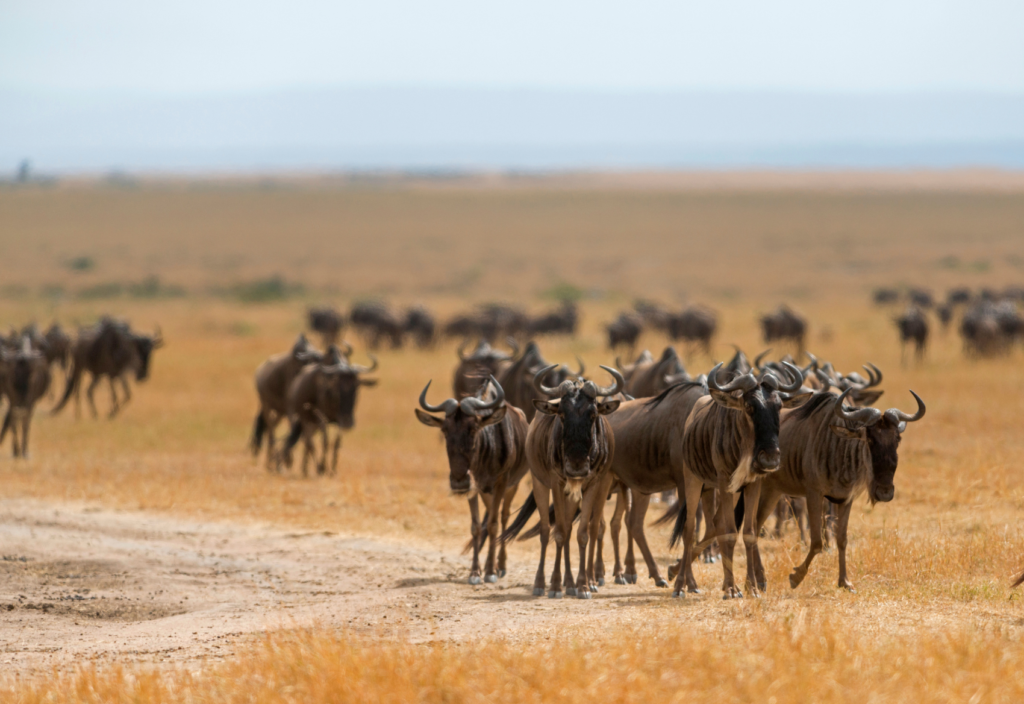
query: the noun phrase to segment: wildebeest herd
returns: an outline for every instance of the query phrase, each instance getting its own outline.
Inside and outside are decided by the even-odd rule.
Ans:
[[[93,417],[98,415],[93,392],[105,377],[109,383],[111,402],[109,417],[113,418],[131,398],[129,379],[133,374],[136,381],[141,382],[147,379],[152,352],[164,344],[159,328],[152,336],[133,331],[128,322],[107,316],[102,318],[93,326],[80,328],[74,340],[56,322],[43,333],[36,324],[31,324],[0,338],[0,403],[6,398],[7,406],[0,434],[0,443],[11,433],[14,457],[27,458],[31,421],[36,404],[50,393],[55,369],[64,371],[65,385],[63,394],[52,412],[57,414],[74,395],[76,401],[76,415],[80,415],[80,392],[86,373],[90,376],[86,394]],[[119,397],[117,385],[122,389]]]

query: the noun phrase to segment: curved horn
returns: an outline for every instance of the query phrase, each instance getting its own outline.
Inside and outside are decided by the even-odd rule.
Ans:
[[[740,375],[724,386],[720,386],[717,381],[717,374],[724,365],[724,363],[719,362],[708,375],[707,382],[709,388],[724,393],[730,393],[737,390],[749,391],[757,385],[756,379],[750,374]]]
[[[349,365],[349,368],[356,373],[371,373],[377,370],[378,366],[379,366],[377,358],[372,353],[368,353],[368,356],[371,360],[372,366],[368,367],[361,365]]]
[[[483,387],[485,390],[488,383],[492,384],[496,390],[496,397],[489,402],[477,397],[467,397],[461,400],[459,404],[463,412],[475,415],[480,411],[487,410],[492,410],[502,405],[505,401],[505,392],[493,375],[489,375]]]
[[[621,357],[617,355],[615,358],[614,363],[617,369],[624,370],[625,368],[621,361]]]
[[[427,411],[432,413],[443,412],[447,415],[454,413],[459,403],[454,399],[448,399],[438,406],[432,406],[426,401],[426,396],[432,380],[430,380],[421,393],[419,398],[419,402],[422,408]]]
[[[577,376],[583,376],[585,372],[586,368],[584,362],[577,354],[576,358],[579,367],[579,371],[577,372]]]
[[[760,370],[761,366],[761,361],[770,353],[772,348],[768,348],[755,357],[753,368],[756,370]]]
[[[872,363],[868,361],[868,364],[863,366],[863,367],[868,373],[871,380],[865,388],[870,388],[878,385],[882,382],[883,376],[881,371]]]
[[[916,413],[912,415],[901,411],[895,408],[888,409],[884,414],[887,419],[895,423],[904,422],[913,422],[921,420],[924,416],[926,411],[926,407],[922,399],[911,389],[910,392],[916,400],[918,405],[918,409]]]
[[[834,415],[852,424],[852,429],[858,429],[862,427],[871,426],[877,423],[882,417],[882,413],[878,409],[872,408],[864,408],[848,412],[843,409],[843,403],[847,396],[853,389],[852,387],[846,389],[837,399],[834,408]]]
[[[521,349],[517,341],[511,336],[506,337],[506,342],[512,350],[511,359],[517,359],[520,355]]]
[[[155,332],[153,338],[153,343],[154,347],[159,347],[163,345],[164,341],[162,335],[161,327],[157,324],[155,327]]]
[[[815,355],[807,351],[805,351],[806,356],[811,360],[809,364],[802,370],[802,373],[805,378],[812,370],[818,370],[818,360]]]
[[[346,357],[351,356],[354,350],[351,344],[346,340],[342,340],[341,344],[344,348],[343,353]]]
[[[825,371],[819,368],[814,370],[815,375],[821,384],[824,390],[829,390],[833,384],[833,381]]]
[[[539,393],[548,398],[552,398],[558,395],[559,391],[559,387],[547,387],[543,385],[543,380],[551,370],[556,368],[559,364],[551,364],[538,371],[534,376],[533,381],[534,389]]]
[[[800,369],[793,364],[786,362],[782,362],[783,367],[794,380],[788,384],[779,379],[779,390],[784,392],[791,393],[799,390],[803,384],[804,378]]]
[[[622,391],[625,385],[624,379],[621,373],[616,369],[602,365],[599,366],[614,378],[613,386],[605,387],[596,386],[596,395],[605,397],[614,395]]]
[[[469,342],[469,338],[465,338],[460,344],[457,349],[457,355],[461,361],[466,361],[466,357],[464,353],[465,348]]]

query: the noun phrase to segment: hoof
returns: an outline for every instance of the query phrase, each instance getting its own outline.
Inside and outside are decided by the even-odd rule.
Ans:
[[[578,599],[591,599],[591,593],[588,591],[584,590],[580,590],[577,596]]]
[[[577,596],[577,589],[574,587],[569,587],[565,589],[565,594],[569,596]]]
[[[538,597],[544,596],[545,591],[543,587],[535,587],[533,590],[533,596]]]
[[[730,592],[726,592],[723,596],[723,600],[736,599],[740,599],[744,598],[742,592],[737,590]]]
[[[686,589],[689,593],[697,595],[702,594],[702,591],[698,588],[694,587]]]
[[[656,580],[655,585],[658,587],[666,588],[670,585],[668,583],[664,578],[660,578]]]
[[[793,589],[797,588],[802,580],[792,573],[789,577],[790,584]]]
[[[497,575],[495,574],[491,574],[486,576],[485,581],[488,583],[496,583],[498,579]]]
[[[507,571],[503,569],[498,571],[497,576],[498,578],[502,578],[506,577],[507,573]]]
[[[627,580],[630,584],[637,584],[638,579],[638,575],[636,574],[629,574],[625,576]]]
[[[624,576],[620,575],[616,575],[614,579],[614,583],[619,585],[623,585],[628,584],[628,582]]]
[[[762,592],[765,592],[767,587],[766,582],[759,582],[757,585],[757,589]]]
[[[595,593],[599,593],[599,590],[597,585],[591,584],[589,587],[590,592]]]
[[[561,592],[552,591],[548,593],[548,598],[553,599],[559,599],[563,598],[563,593]]]
[[[482,583],[482,582],[481,578],[477,575],[472,575],[474,576],[470,576],[469,581],[468,579],[469,584],[474,585],[478,585]]]
[[[685,598],[685,596],[684,592],[679,590],[675,590],[672,594],[672,598]]]
[[[598,586],[604,586],[606,582],[605,581],[604,577],[599,577],[597,581]]]

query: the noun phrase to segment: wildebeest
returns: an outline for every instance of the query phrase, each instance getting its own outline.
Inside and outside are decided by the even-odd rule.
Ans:
[[[763,316],[760,321],[765,342],[769,343],[776,340],[789,340],[796,344],[799,352],[803,353],[807,326],[805,319],[793,311],[787,305],[782,305],[773,313]]]
[[[71,361],[72,345],[72,339],[58,323],[54,322],[43,335],[45,342],[44,353],[49,365],[59,364],[62,370],[66,372]]]
[[[529,317],[520,309],[509,305],[493,303],[480,306],[472,314],[461,314],[449,320],[444,329],[445,336],[466,338],[478,337],[490,343],[498,339],[510,337],[517,338],[527,333],[530,327]]]
[[[745,506],[751,507],[743,521],[743,538],[748,560],[746,585],[749,593],[758,595],[753,563],[758,537],[754,507],[758,505],[761,479],[778,469],[781,456],[779,440],[779,416],[781,409],[797,407],[811,397],[811,392],[803,389],[800,369],[785,363],[790,379],[782,381],[769,370],[756,376],[752,372],[735,378],[723,386],[718,383],[719,364],[709,375],[707,382],[709,394],[696,400],[685,426],[680,449],[684,473],[685,492],[680,492],[683,510],[679,513],[672,539],[684,538],[684,552],[680,571],[677,577],[674,596],[684,596],[684,585],[694,589],[691,567],[695,545],[696,511],[685,508],[695,507],[705,489],[715,488],[718,494],[718,507],[714,522],[714,534],[718,539],[722,554],[724,598],[742,597],[742,593],[736,586],[732,568],[732,561],[737,532],[734,497],[740,492]]]
[[[970,289],[966,288],[956,288],[948,290],[946,300],[948,306],[963,305],[971,302],[972,297]]]
[[[111,393],[112,405],[109,416],[114,417],[123,405],[132,399],[126,374],[134,370],[136,381],[141,382],[147,380],[152,352],[163,346],[164,342],[158,326],[153,336],[134,333],[126,322],[105,317],[95,326],[81,330],[73,346],[71,368],[68,375],[64,394],[52,412],[57,413],[64,407],[74,393],[76,400],[76,417],[80,411],[80,391],[83,374],[87,372],[91,375],[91,381],[86,391],[87,399],[94,417],[98,416],[93,394],[96,387],[104,377],[108,378]],[[124,395],[123,399],[118,398],[114,381],[120,382]]]
[[[558,309],[533,318],[528,322],[528,331],[529,335],[556,334],[575,335],[579,316],[576,304],[569,300],[564,300]]]
[[[969,355],[984,356],[991,356],[1009,351],[1013,340],[1005,334],[996,312],[996,305],[989,301],[982,300],[965,311],[960,323],[960,331],[963,341],[965,353]]]
[[[287,406],[288,392],[294,379],[307,364],[319,362],[324,356],[312,346],[304,334],[300,334],[289,352],[271,356],[258,367],[255,376],[255,384],[259,402],[259,408],[254,421],[254,426],[250,444],[254,456],[258,456],[265,435],[267,440],[267,450],[266,461],[268,470],[276,470],[275,431],[280,421],[287,416]]]
[[[36,402],[45,395],[49,388],[51,377],[49,366],[43,352],[32,345],[30,337],[26,334],[18,351],[12,353],[0,347],[0,377],[3,381],[3,394],[7,397],[9,404],[0,433],[0,444],[9,429],[12,435],[13,457],[27,458],[29,433],[33,413]]]
[[[873,302],[878,305],[885,305],[895,303],[899,300],[899,293],[896,289],[888,288],[879,288],[874,290],[872,297]]]
[[[547,398],[533,401],[539,413],[530,424],[526,447],[534,484],[533,493],[520,515],[539,508],[541,552],[533,593],[537,596],[543,595],[545,584],[545,555],[550,532],[548,504],[550,493],[555,515],[556,556],[550,584],[549,597],[560,598],[562,594],[561,558],[564,552],[565,570],[564,588],[567,594],[586,599],[598,588],[594,571],[597,538],[602,520],[601,512],[612,485],[612,477],[608,470],[615,452],[614,437],[606,416],[619,408],[620,400],[608,398],[621,392],[625,381],[617,370],[602,366],[615,379],[611,387],[600,387],[592,381],[579,378],[565,380],[555,388],[544,386],[544,378],[556,365],[549,365],[535,376],[537,390]],[[579,570],[574,584],[571,572],[570,541],[574,515],[578,507],[580,512],[577,534],[579,549]],[[591,532],[594,538],[588,554],[587,547]]]
[[[473,351],[467,355],[463,352],[467,342],[463,342],[456,351],[460,361],[453,375],[453,395],[458,399],[475,395],[476,391],[480,388],[489,376],[499,377],[501,373],[518,355],[518,349],[511,338],[508,342],[513,346],[514,354],[510,355],[494,348],[485,340],[481,338]]]
[[[548,362],[544,359],[536,342],[530,340],[520,356],[509,364],[502,366],[496,378],[504,391],[506,402],[524,412],[528,422],[532,420],[536,412],[533,400],[546,398],[538,392],[534,383],[534,378],[541,369],[549,366]],[[556,386],[574,374],[564,365],[558,365],[548,373],[545,380]],[[583,376],[586,366],[578,359],[579,368],[574,376]]]
[[[332,307],[310,307],[307,313],[308,324],[309,328],[320,335],[325,349],[334,344],[338,343],[340,335],[345,326],[345,319],[343,315]]]
[[[632,350],[635,346],[637,341],[643,329],[642,319],[634,313],[623,312],[611,323],[606,326],[606,330],[608,337],[608,345],[611,350],[623,345]]]
[[[934,303],[934,298],[931,292],[924,289],[913,288],[908,291],[908,298],[911,304],[920,308],[927,309],[933,307]]]
[[[406,312],[403,324],[403,332],[411,336],[417,346],[422,349],[432,348],[436,340],[437,326],[433,315],[424,306],[412,306]]]
[[[717,328],[717,315],[709,309],[698,307],[691,307],[676,315],[671,316],[668,327],[668,333],[673,340],[681,339],[699,346],[707,356],[711,354],[711,343]]]
[[[341,443],[341,430],[350,430],[355,424],[354,411],[360,387],[374,387],[378,380],[363,378],[359,375],[375,372],[378,366],[377,360],[371,355],[372,367],[351,364],[333,345],[320,361],[308,364],[295,376],[288,389],[286,407],[291,430],[280,451],[281,461],[290,469],[292,462],[292,450],[301,437],[304,441],[302,468],[303,477],[307,476],[308,460],[316,455],[313,439],[318,432],[322,440],[322,453],[317,463],[317,474],[324,475],[328,468],[329,429],[332,425],[338,428],[331,453],[330,472],[335,475]]]
[[[402,322],[388,305],[381,301],[364,301],[355,303],[350,312],[349,319],[354,328],[360,332],[370,349],[378,349],[387,341],[392,349],[401,348],[403,341],[403,327]]]
[[[495,582],[506,574],[506,547],[502,541],[495,560],[496,546],[500,539],[499,514],[501,531],[507,526],[512,501],[520,482],[528,470],[525,451],[528,424],[522,411],[508,404],[501,385],[491,376],[475,395],[458,400],[448,399],[434,407],[427,402],[429,381],[419,397],[420,408],[415,409],[416,416],[424,425],[440,429],[445,439],[450,472],[449,485],[452,493],[468,497],[471,519],[471,540],[473,556],[469,584],[481,584],[479,554],[483,546],[483,527],[490,542],[484,568],[484,582]],[[480,524],[478,496],[483,500],[485,511],[485,525]],[[435,417],[430,413],[443,413],[444,417]]]
[[[953,317],[953,308],[948,304],[944,304],[936,308],[936,314],[939,319],[942,329],[944,335],[947,332]]]
[[[649,351],[645,350],[633,364],[620,367],[626,382],[625,392],[636,398],[652,397],[674,384],[691,380],[684,367],[674,347],[667,346],[658,360],[654,360]]]
[[[641,319],[643,326],[668,333],[673,316],[665,307],[652,301],[641,299],[634,302],[634,310]]]
[[[906,347],[908,343],[913,343],[915,347],[915,356],[919,361],[923,358],[929,334],[929,325],[924,313],[921,309],[915,306],[911,306],[900,316],[896,318],[895,322],[900,334],[901,350],[901,360],[905,362]]]
[[[763,479],[757,512],[757,527],[762,526],[781,495],[806,496],[811,540],[810,549],[803,563],[795,568],[790,576],[790,586],[796,588],[805,577],[812,560],[822,550],[821,521],[823,499],[838,506],[836,539],[839,555],[838,586],[852,590],[846,567],[847,530],[852,502],[866,490],[871,503],[892,501],[894,494],[894,477],[898,462],[898,447],[907,423],[919,421],[925,416],[926,407],[920,397],[911,391],[918,405],[918,411],[912,415],[893,408],[881,413],[878,409],[845,407],[843,403],[852,390],[848,389],[839,395],[829,391],[817,392],[806,404],[783,417],[780,432],[782,455],[779,470]],[[759,588],[765,588],[765,577],[759,554],[755,552],[754,562]]]

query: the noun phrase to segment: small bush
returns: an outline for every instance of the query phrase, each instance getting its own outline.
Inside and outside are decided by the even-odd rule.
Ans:
[[[260,303],[284,300],[292,296],[301,294],[304,288],[299,284],[294,284],[287,282],[280,276],[274,276],[269,278],[236,284],[232,291],[235,297],[244,302],[251,303]]]

